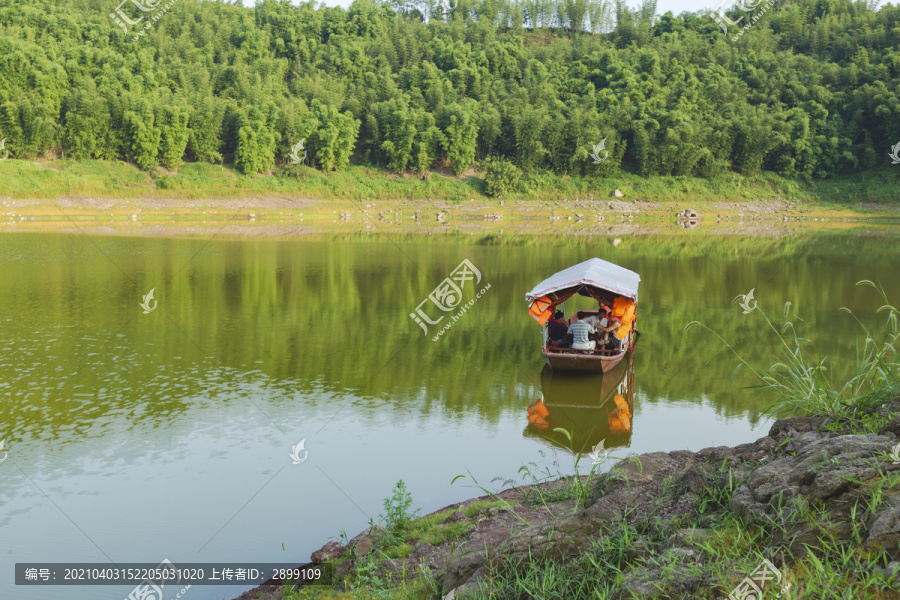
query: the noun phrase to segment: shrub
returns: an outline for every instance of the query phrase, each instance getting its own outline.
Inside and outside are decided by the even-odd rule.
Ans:
[[[518,187],[519,182],[523,172],[511,162],[504,159],[494,159],[489,162],[486,169],[484,184],[484,190],[487,195],[497,197],[514,190]]]
[[[384,500],[384,512],[381,516],[384,520],[387,537],[398,543],[404,540],[412,522],[420,510],[411,511],[412,501],[411,495],[407,490],[402,478],[395,486],[391,496]]]

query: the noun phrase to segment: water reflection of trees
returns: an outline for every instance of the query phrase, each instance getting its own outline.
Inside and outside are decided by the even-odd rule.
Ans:
[[[258,370],[280,390],[273,402],[289,402],[290,390],[312,392],[319,389],[386,400],[379,410],[407,420],[439,410],[460,414],[474,410],[490,421],[509,409],[524,409],[540,387],[539,329],[527,315],[524,292],[551,273],[592,256],[604,257],[642,274],[638,326],[644,335],[634,358],[642,401],[698,402],[704,396],[724,415],[747,413],[755,420],[762,403],[745,390],[725,390],[736,362],[727,355],[714,356],[720,344],[697,329],[686,335],[683,326],[696,319],[718,331],[755,363],[768,365],[779,350],[757,315],[744,315],[731,299],[755,287],[759,305],[777,317],[784,301],[791,300],[804,318],[805,332],[814,339],[831,340],[827,355],[849,359],[854,352],[856,327],[851,317],[837,310],[842,305],[870,314],[878,305],[872,291],[853,287],[859,278],[882,279],[893,298],[900,297],[900,284],[892,277],[891,256],[882,240],[847,236],[762,243],[759,239],[634,239],[616,250],[603,241],[551,247],[373,242],[211,241],[102,238],[103,253],[79,236],[26,235],[8,239],[0,276],[0,302],[6,317],[0,325],[0,343],[15,345],[16,354],[34,365],[25,378],[6,360],[0,369],[3,420],[20,420],[30,402],[55,419],[73,419],[109,409],[128,411],[149,399],[156,402],[157,413],[173,417],[186,410],[185,396],[216,397],[217,383],[196,369],[225,367],[237,374]],[[407,316],[464,257],[476,264],[492,288],[436,343]],[[115,390],[101,407],[55,395],[67,375],[79,371],[78,393]],[[153,286],[161,306],[154,314],[141,316],[138,301]],[[163,388],[151,384],[162,371],[178,382]],[[118,339],[102,350],[102,343],[121,329]],[[33,334],[55,326],[52,338]],[[734,387],[753,382],[739,375]]]

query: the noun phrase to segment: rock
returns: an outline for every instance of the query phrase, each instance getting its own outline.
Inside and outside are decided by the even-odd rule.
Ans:
[[[612,241],[612,245],[615,247],[617,247],[621,244],[623,240],[620,238],[614,238]]]
[[[378,542],[385,533],[384,527],[375,526],[362,532],[351,540],[348,545],[355,550],[357,558],[361,557],[368,553]]]
[[[689,563],[696,562],[699,557],[699,553],[695,549],[680,547],[673,547],[665,551],[661,557],[664,562],[678,562]]]
[[[410,562],[420,565],[424,564],[431,568],[435,568],[436,564],[433,557],[434,546],[426,542],[421,542],[415,546],[412,552],[408,556]]]
[[[347,575],[357,567],[355,561],[346,560],[336,565],[333,574],[333,579],[336,581],[343,577]]]
[[[467,519],[461,511],[457,510],[448,516],[444,523],[451,523],[455,522],[466,521]]]
[[[405,565],[404,559],[400,558],[395,558],[393,559],[389,558],[382,561],[379,566],[389,576],[396,576],[402,573]]]
[[[451,591],[445,598],[445,600],[451,599],[454,600],[468,600],[477,597],[480,587],[480,583],[477,581],[472,581],[461,586]]]
[[[810,432],[819,430],[825,421],[825,417],[796,416],[798,417],[783,418],[775,421],[768,432],[768,436],[772,438],[776,438],[782,435],[788,435],[795,436],[800,433]]]
[[[863,545],[867,548],[884,548],[894,561],[900,560],[900,497],[894,496],[888,499],[885,506],[867,522],[867,537]]]
[[[895,585],[900,582],[900,562],[896,561],[892,561],[885,567],[877,567],[873,569],[873,572],[881,576],[885,579],[890,580],[893,576],[895,579]]]
[[[890,421],[879,430],[879,435],[892,436],[896,438],[900,438],[900,415],[897,415],[894,419]]]
[[[676,213],[676,218],[687,220],[691,220],[700,219],[699,215],[696,210],[692,209],[685,209]]]
[[[526,526],[483,545],[491,552],[471,552],[457,557],[448,564],[441,582],[444,595],[456,589],[455,599],[490,582],[484,574],[496,558],[516,564],[547,560],[564,562],[588,549],[604,531],[638,524],[654,536],[664,535],[668,542],[661,554],[653,554],[653,544],[639,540],[626,550],[631,570],[624,572],[611,599],[653,598],[691,598],[708,588],[708,574],[702,571],[702,544],[710,538],[722,514],[707,515],[702,528],[671,529],[681,522],[697,522],[699,495],[709,488],[728,484],[720,469],[741,483],[733,495],[729,509],[749,521],[771,525],[771,545],[789,548],[793,555],[805,555],[807,548],[816,549],[827,539],[852,540],[854,533],[849,513],[865,493],[866,484],[900,468],[884,458],[885,452],[895,443],[892,435],[839,435],[819,430],[826,422],[824,418],[796,417],[775,421],[767,437],[733,447],[706,448],[698,452],[681,451],[640,454],[640,462],[625,460],[614,466],[623,478],[601,477],[594,485],[581,511],[538,524]],[[900,562],[900,496],[884,495],[885,501],[868,518],[862,536],[865,548],[887,551],[891,561]],[[671,493],[658,493],[667,487]]]
[[[738,487],[731,501],[731,510],[749,521],[764,521],[766,516],[774,516],[791,501],[800,496],[812,503],[821,503],[841,495],[857,485],[850,480],[865,481],[875,478],[878,474],[874,459],[889,446],[890,438],[878,435],[851,435],[819,438],[815,432],[806,432],[794,439],[791,444],[796,443],[798,450],[795,456],[782,456],[756,469],[750,476],[748,481]]]
[[[310,561],[320,563],[340,557],[347,551],[346,547],[334,541],[329,541],[321,548],[311,554]]]
[[[666,544],[674,547],[681,546],[692,546],[705,541],[711,536],[711,531],[706,529],[692,528],[687,529],[680,529],[670,536]]]
[[[637,540],[630,545],[626,551],[627,555],[629,561],[634,561],[635,559],[642,558],[652,553],[652,548],[648,542],[641,540]]]
[[[687,566],[696,562],[697,554],[694,550],[682,548],[671,548],[655,560],[646,565],[635,568],[625,574],[616,590],[609,596],[610,600],[632,600],[636,598],[690,598],[692,593],[698,589],[702,580],[702,576],[695,567]]]

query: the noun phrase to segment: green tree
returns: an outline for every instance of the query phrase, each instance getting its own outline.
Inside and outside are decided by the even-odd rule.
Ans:
[[[271,110],[267,112],[252,105],[246,114],[241,114],[238,125],[238,138],[237,149],[235,153],[235,165],[243,174],[252,174],[261,173],[271,170],[275,165],[275,149],[280,136],[272,128],[274,118]]]
[[[149,102],[143,99],[134,110],[129,110],[124,113],[124,121],[126,132],[126,157],[142,169],[148,169],[157,164],[157,157],[161,136],[161,132],[155,123],[154,113]]]
[[[188,145],[186,151],[194,160],[211,163],[218,163],[222,161],[221,149],[223,144],[222,134],[225,109],[225,105],[212,98],[206,98],[198,105],[193,107],[188,123],[189,136]]]
[[[454,172],[458,175],[462,173],[474,162],[478,136],[478,126],[475,108],[472,104],[465,106],[454,104],[448,108],[448,124],[445,129],[445,151]]]
[[[329,105],[325,105],[314,99],[311,106],[313,116],[316,124],[314,130],[309,135],[309,147],[314,161],[325,171],[338,169],[348,165],[359,133],[360,121],[348,113],[340,113],[336,107]]]
[[[162,163],[170,169],[179,169],[183,163],[182,159],[190,137],[190,131],[188,127],[188,114],[178,108],[170,106],[165,106],[161,109],[158,120],[160,133],[160,145],[159,150]]]
[[[710,176],[728,170],[815,179],[890,167],[888,150],[900,140],[900,14],[895,5],[833,0],[799,0],[770,10],[735,42],[734,36],[753,16],[736,8],[728,14],[743,25],[722,27],[705,11],[657,17],[655,0],[461,0],[449,11],[435,0],[355,0],[349,9],[264,0],[253,6],[236,3],[180,3],[137,43],[121,43],[120,28],[81,0],[23,0],[0,8],[0,135],[14,158],[57,156],[131,160],[147,169],[158,160],[171,167],[181,161],[232,162],[246,173],[267,172],[305,137],[314,167],[329,170],[348,164],[351,153],[399,172],[427,169],[436,160],[447,160],[457,173],[478,158],[495,155],[518,164],[534,182],[539,173],[610,176],[622,170],[644,175]],[[588,157],[595,144],[606,137],[610,157],[598,165]]]
[[[515,190],[519,184],[522,175],[522,171],[510,161],[498,158],[495,158],[488,161],[485,172],[484,189],[485,194],[496,197],[499,197],[507,193]]]
[[[110,126],[110,117],[105,100],[98,92],[92,79],[86,79],[83,85],[76,88],[63,104],[63,122],[62,145],[68,157],[80,159],[86,159],[100,156],[107,137],[107,132]]]

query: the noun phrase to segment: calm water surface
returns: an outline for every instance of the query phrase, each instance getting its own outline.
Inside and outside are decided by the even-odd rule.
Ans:
[[[569,474],[573,459],[528,425],[525,408],[541,396],[564,406],[553,411],[554,424],[575,429],[577,444],[622,445],[618,455],[750,442],[766,432],[763,400],[729,382],[735,363],[710,334],[683,327],[697,319],[723,335],[751,360],[767,364],[777,350],[758,313],[745,315],[731,299],[754,288],[760,307],[777,319],[786,300],[802,315],[805,334],[834,342],[828,353],[850,357],[854,344],[854,321],[838,308],[846,305],[872,324],[878,300],[872,289],[853,286],[860,279],[882,280],[893,299],[900,298],[896,237],[847,235],[791,240],[707,239],[687,232],[671,238],[635,238],[614,249],[607,241],[513,246],[377,241],[224,241],[17,234],[0,235],[0,434],[10,451],[0,470],[0,599],[121,600],[131,587],[15,587],[11,582],[15,561],[156,562],[272,561],[300,563],[342,528],[352,536],[378,515],[395,482],[403,478],[423,513],[482,493],[452,478],[467,471],[484,484],[497,476],[515,478],[520,465],[534,461]],[[624,363],[616,376],[633,385],[632,435],[610,436],[604,403],[620,381],[566,376],[544,370],[538,351],[540,329],[528,316],[523,294],[549,274],[595,255],[613,261],[641,274],[638,326],[642,332],[631,370]],[[464,258],[477,267],[491,288],[435,343],[408,316]],[[185,597],[202,600],[235,596],[246,588],[194,586]],[[308,458],[296,466],[288,454],[303,439]],[[158,308],[146,315],[138,304],[152,288]]]

